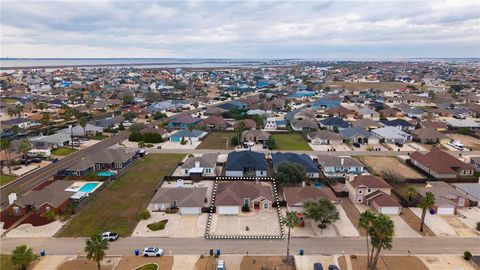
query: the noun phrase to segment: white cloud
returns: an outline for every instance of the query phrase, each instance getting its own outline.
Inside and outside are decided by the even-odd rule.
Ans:
[[[154,1],[135,2],[131,1],[2,1],[1,16],[1,57],[238,57],[284,58],[297,57],[307,58],[330,57],[480,57],[480,4],[476,1],[391,1],[298,1],[292,2],[280,1],[184,1],[180,2]]]

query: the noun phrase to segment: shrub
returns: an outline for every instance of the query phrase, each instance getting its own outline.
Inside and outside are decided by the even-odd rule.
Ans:
[[[150,143],[149,143],[147,144],[146,145],[147,148],[152,148],[154,145]]]
[[[163,142],[163,139],[161,134],[153,132],[147,132],[142,135],[143,140],[147,143],[159,143]]]
[[[476,225],[476,230],[479,231],[480,231],[480,222],[477,222]]]
[[[160,112],[156,112],[153,116],[154,120],[158,120],[164,118],[168,117],[167,116],[166,114]]]
[[[144,210],[141,212],[140,211],[139,217],[140,219],[145,220],[149,219],[151,216],[151,214],[149,210],[146,209]]]
[[[180,143],[181,145],[185,145],[187,142],[183,137]]]
[[[170,214],[174,214],[178,212],[178,208],[167,208],[165,211],[165,213]]]
[[[159,222],[152,223],[147,225],[148,228],[152,231],[164,230],[166,225],[168,221],[169,220],[162,220]]]
[[[242,212],[250,212],[250,207],[251,206],[246,205],[242,206]]]
[[[41,217],[46,218],[50,220],[54,220],[56,216],[56,215],[55,211],[48,211],[46,212],[42,214],[41,213]]]
[[[139,132],[132,132],[129,136],[129,141],[136,142],[143,141],[143,137],[141,133]]]
[[[467,251],[466,250],[463,254],[464,259],[466,260],[470,260],[472,257],[472,256],[471,252]]]

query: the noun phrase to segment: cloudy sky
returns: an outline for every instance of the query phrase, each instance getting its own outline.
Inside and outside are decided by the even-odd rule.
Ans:
[[[396,1],[392,0],[376,1],[306,1],[302,2],[266,1],[141,1],[43,1],[1,0],[1,57],[172,57],[227,58],[391,58],[418,57],[480,57],[480,1],[449,0],[445,1]]]

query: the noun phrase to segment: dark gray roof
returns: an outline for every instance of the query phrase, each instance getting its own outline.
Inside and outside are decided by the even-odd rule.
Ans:
[[[372,134],[372,133],[367,131],[364,129],[360,127],[354,127],[350,128],[344,129],[340,131],[339,130],[339,134],[342,138],[346,139],[347,138],[352,138],[358,136],[359,136],[367,138],[373,135]]]
[[[242,171],[246,168],[254,168],[257,170],[267,170],[267,163],[264,154],[251,151],[241,151],[239,152],[233,152],[229,153],[226,164],[225,169],[228,171]]]
[[[207,187],[194,187],[190,188],[180,187],[174,187],[170,188],[160,188],[154,196],[151,203],[172,203],[173,201],[177,201],[177,207],[201,207],[205,205],[204,201],[206,197],[207,191]]]
[[[273,165],[275,168],[279,165],[286,162],[291,162],[299,164],[303,166],[307,172],[319,172],[319,169],[308,155],[304,154],[286,153],[277,152],[277,153],[272,154],[272,161]]]
[[[26,206],[30,205],[35,206],[40,206],[47,203],[54,207],[58,207],[70,198],[75,192],[64,191],[69,187],[76,181],[71,181],[57,180],[41,190],[33,190],[29,193],[21,197],[15,201],[15,203],[22,206]]]
[[[187,159],[181,167],[181,168],[186,169],[192,168],[195,167],[195,162],[199,162],[200,163],[200,167],[206,167],[208,168],[215,167],[217,162],[218,154],[212,153],[206,153],[208,154],[204,154],[200,157],[192,157]]]

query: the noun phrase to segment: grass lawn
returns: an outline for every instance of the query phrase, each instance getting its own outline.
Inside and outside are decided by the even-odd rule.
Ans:
[[[4,254],[0,255],[0,269],[3,270],[14,270],[15,268],[11,262],[11,255],[2,255]]]
[[[227,140],[228,142],[228,149],[234,149],[234,145],[231,145],[230,140],[233,135],[235,135],[235,133],[213,132],[207,135],[203,141],[196,149],[222,149],[226,150],[227,148]]]
[[[67,147],[60,147],[56,149],[51,151],[51,154],[57,156],[66,156],[71,154],[77,151],[78,150]]]
[[[142,210],[146,208],[149,202],[155,193],[155,189],[163,177],[171,171],[175,165],[186,156],[182,154],[149,154],[128,169],[126,173],[103,190],[77,215],[66,225],[60,236],[72,236],[76,237],[81,236],[90,236],[105,231],[112,231],[118,233],[122,236],[127,236],[131,234],[139,220],[139,215]]]
[[[103,140],[107,138],[109,138],[109,136],[102,134],[95,134],[95,135],[90,137],[90,139],[97,140]]]
[[[276,149],[279,150],[289,150],[308,151],[312,151],[312,150],[305,139],[301,134],[297,134],[293,133],[294,134],[273,134],[271,135],[274,140],[275,138],[276,144]]]
[[[7,175],[0,175],[0,186],[4,185],[18,178],[16,177],[18,176]]]

